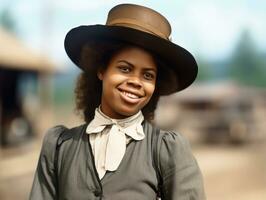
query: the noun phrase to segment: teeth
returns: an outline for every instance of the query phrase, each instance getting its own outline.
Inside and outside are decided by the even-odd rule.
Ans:
[[[131,93],[125,92],[123,92],[124,95],[134,99],[140,98],[138,96]]]

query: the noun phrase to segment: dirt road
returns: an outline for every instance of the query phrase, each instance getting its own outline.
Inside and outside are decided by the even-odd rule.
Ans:
[[[265,142],[259,142],[248,145],[240,146],[221,145],[201,146],[194,151],[202,170],[205,182],[205,186],[208,199],[213,200],[266,200],[266,147]]]

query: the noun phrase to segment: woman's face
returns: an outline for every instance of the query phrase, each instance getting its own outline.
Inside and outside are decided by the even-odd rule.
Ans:
[[[106,69],[98,72],[98,76],[100,80],[102,80],[102,87],[101,109],[103,113],[112,118],[119,119],[134,115],[146,105],[149,101],[152,96],[155,89],[156,80],[157,72],[157,67],[153,58],[151,54],[144,50],[140,48],[134,47],[130,47],[120,51],[113,56],[110,61]]]

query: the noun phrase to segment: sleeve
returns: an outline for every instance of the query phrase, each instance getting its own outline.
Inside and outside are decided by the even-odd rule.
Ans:
[[[158,147],[159,156],[158,160],[159,162],[159,166],[162,178],[162,200],[204,200],[206,199],[204,190],[202,174],[198,166],[197,162],[191,152],[190,146],[183,136],[179,134],[173,132],[169,132],[164,134],[162,138],[161,143]]]
[[[64,129],[64,127],[62,126],[57,126],[48,130],[44,137],[42,146],[38,162],[37,169],[36,169],[34,178],[31,190],[29,199],[32,200],[51,200],[56,199],[56,191],[55,182],[56,182],[54,170],[54,157],[56,145],[57,140],[60,134]]]

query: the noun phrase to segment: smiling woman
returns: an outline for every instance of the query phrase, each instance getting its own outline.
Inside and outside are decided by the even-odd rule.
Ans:
[[[97,72],[105,70],[109,64],[112,57],[122,50],[137,47],[137,46],[128,43],[122,43],[118,41],[109,41],[103,40],[97,41],[89,41],[83,48],[81,52],[81,57],[79,62],[84,70],[80,75],[76,88],[76,105],[77,111],[79,111],[84,115],[85,121],[89,123],[94,117],[94,112],[95,108],[99,106],[101,102],[102,92],[102,84],[101,80],[97,77]],[[165,93],[168,90],[169,86],[175,87],[177,82],[176,77],[172,69],[166,67],[164,62],[160,58],[155,56],[152,52],[148,52],[144,49],[137,48],[142,52],[138,53],[144,52],[150,54],[151,58],[156,66],[156,70],[147,70],[151,67],[148,66],[144,67],[144,72],[143,76],[147,79],[153,79],[156,83],[155,91],[149,101],[142,109],[143,114],[146,119],[152,120],[154,115],[154,111],[156,108],[158,100],[160,95]],[[120,64],[116,67],[125,72],[129,70],[132,70],[133,66],[125,59],[116,64]],[[157,73],[158,70],[161,73]]]
[[[102,199],[111,200],[156,199],[160,196],[162,200],[188,199],[195,200],[205,199],[201,173],[187,142],[180,134],[161,130],[152,123],[153,114],[160,96],[183,90],[193,82],[197,74],[197,65],[192,55],[185,49],[171,42],[169,38],[171,30],[169,22],[159,13],[149,8],[131,4],[122,4],[113,8],[109,13],[106,25],[79,26],[69,31],[65,39],[65,48],[69,57],[77,66],[83,70],[77,84],[76,91],[77,109],[83,113],[85,124],[69,129],[63,126],[58,126],[49,130],[45,137],[30,197],[31,200],[64,199]]]

